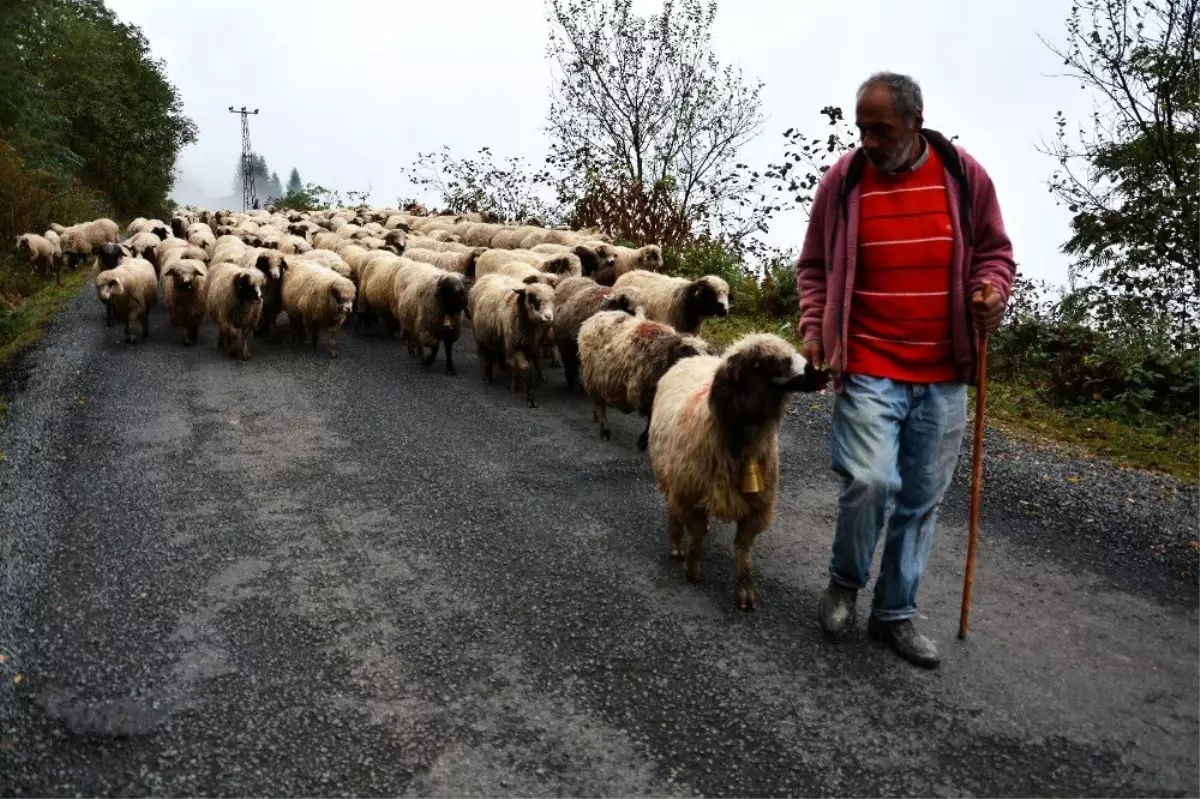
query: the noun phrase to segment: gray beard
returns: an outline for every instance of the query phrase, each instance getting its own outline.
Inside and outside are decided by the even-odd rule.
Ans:
[[[912,131],[903,147],[898,149],[896,154],[885,164],[878,167],[882,172],[892,175],[905,171],[916,159],[920,152],[917,131]]]

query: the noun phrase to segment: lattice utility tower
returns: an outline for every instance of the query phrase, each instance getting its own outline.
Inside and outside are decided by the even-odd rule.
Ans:
[[[259,114],[259,108],[249,112],[244,105],[240,110],[236,110],[231,105],[227,110],[241,116],[242,149],[241,160],[241,171],[243,186],[243,211],[257,207],[257,198],[254,174],[254,161],[249,132],[248,116]]]

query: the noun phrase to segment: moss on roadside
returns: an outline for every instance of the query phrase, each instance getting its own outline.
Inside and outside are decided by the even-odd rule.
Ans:
[[[88,270],[81,270],[64,274],[60,283],[48,283],[35,291],[18,304],[0,312],[0,369],[4,368],[11,359],[39,340],[45,325],[75,297],[89,276]],[[0,423],[3,419],[8,405],[0,397]]]

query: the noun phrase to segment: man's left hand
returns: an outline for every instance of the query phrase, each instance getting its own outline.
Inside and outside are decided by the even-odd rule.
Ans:
[[[1004,315],[1006,304],[1004,299],[1000,292],[993,289],[985,301],[982,290],[975,291],[972,296],[972,312],[976,327],[982,333],[991,333],[999,327]]]

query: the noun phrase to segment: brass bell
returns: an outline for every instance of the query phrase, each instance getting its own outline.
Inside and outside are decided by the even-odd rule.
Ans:
[[[749,459],[744,466],[741,478],[741,489],[742,493],[750,494],[759,493],[763,490],[763,485],[757,461],[756,459]]]
[[[453,319],[451,315],[445,315],[443,321],[443,326],[446,328],[453,328]]]

